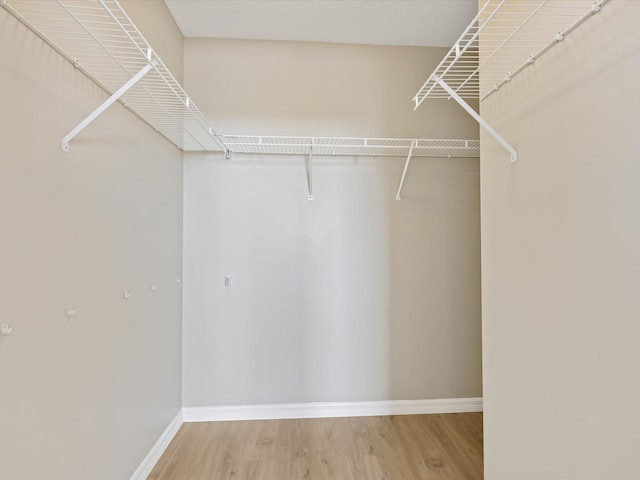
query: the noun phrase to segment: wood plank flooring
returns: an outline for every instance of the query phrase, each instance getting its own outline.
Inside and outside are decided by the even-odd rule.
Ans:
[[[483,480],[482,413],[336,418],[320,419],[184,423],[148,478],[152,480],[328,480]]]

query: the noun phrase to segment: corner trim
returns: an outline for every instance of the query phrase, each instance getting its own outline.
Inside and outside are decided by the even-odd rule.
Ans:
[[[146,456],[130,478],[130,480],[145,480],[151,472],[162,455],[179,430],[184,421],[183,418],[183,413],[181,409],[163,432],[157,441]]]
[[[184,422],[200,422],[246,420],[290,419],[343,417],[430,414],[474,412],[483,412],[483,398],[473,398],[381,401],[306,403],[232,406],[186,407],[182,409]]]

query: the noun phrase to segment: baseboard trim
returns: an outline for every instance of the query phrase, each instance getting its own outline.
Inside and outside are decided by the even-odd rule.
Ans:
[[[175,436],[183,422],[183,413],[181,409],[161,435],[158,440],[143,460],[131,477],[130,480],[145,480],[149,475],[168,446]]]
[[[151,472],[183,423],[220,421],[286,419],[374,416],[478,412],[483,411],[483,398],[470,398],[417,400],[374,401],[360,402],[332,402],[233,406],[183,407],[167,427],[133,474],[129,480],[145,480]]]
[[[481,397],[474,398],[379,401],[357,402],[276,404],[235,406],[183,407],[183,422],[200,422],[246,420],[320,418],[370,416],[452,413],[477,412],[483,411],[483,401]]]

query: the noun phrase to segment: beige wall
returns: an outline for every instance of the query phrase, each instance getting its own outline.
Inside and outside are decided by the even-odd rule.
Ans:
[[[511,166],[507,153],[482,131],[481,187],[482,221],[483,360],[485,415],[485,466],[487,479],[639,479],[640,412],[638,408],[640,357],[640,294],[640,224],[638,216],[640,172],[640,98],[637,85],[640,72],[640,38],[636,30],[640,19],[640,1],[614,1],[481,106],[483,115],[518,149],[519,162]]]
[[[450,102],[433,102],[426,108],[413,111],[413,96],[445,53],[447,49],[416,47],[390,47],[302,42],[287,42],[186,38],[185,43],[185,88],[218,131],[227,134],[241,134],[331,136],[435,138],[478,138],[477,125],[457,106]]]
[[[467,397],[481,396],[479,228],[479,169],[477,160],[413,160],[401,203],[394,200],[404,159],[315,158],[314,163],[314,201],[307,200],[305,168],[302,158],[235,156],[230,162],[213,155],[189,154],[185,156],[184,358],[183,397],[184,406]],[[444,52],[440,49],[334,45],[328,44],[185,39],[185,78],[187,91],[220,132],[250,134],[400,136],[477,138],[477,125],[452,102],[439,102],[413,113],[411,98]],[[224,288],[224,275],[233,275],[233,287]]]
[[[0,217],[3,223],[0,238],[0,322],[13,325],[13,335],[0,338],[0,479],[39,478],[128,479],[181,406],[181,290],[174,280],[181,275],[182,227],[182,165],[180,152],[119,105],[113,106],[72,142],[70,154],[63,153],[59,146],[61,137],[106,98],[104,93],[12,17],[0,9],[0,140]],[[127,2],[122,3],[156,19],[155,9],[165,10],[163,2]],[[162,57],[167,52],[180,68],[181,43],[156,49]],[[176,26],[165,21],[146,33],[152,42]],[[76,317],[66,318],[67,305],[77,309]],[[122,296],[125,289],[133,295],[127,303]],[[151,282],[159,286],[156,294],[150,290]]]

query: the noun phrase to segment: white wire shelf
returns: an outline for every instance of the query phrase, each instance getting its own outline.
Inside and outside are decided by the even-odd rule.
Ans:
[[[304,155],[365,156],[406,157],[410,151],[413,157],[427,157],[472,158],[479,157],[479,140],[439,139],[405,139],[373,138],[321,137],[249,136],[237,135],[220,135],[221,140],[231,153],[275,155]]]
[[[419,107],[426,98],[450,98],[451,94],[440,84],[441,79],[462,98],[472,98],[484,100],[510,81],[518,74],[602,8],[609,0],[520,0],[488,0],[480,10],[477,15],[414,97],[415,108]]]
[[[184,150],[224,150],[224,146],[204,117],[116,0],[0,0],[1,5],[112,96],[126,85],[128,90],[115,96],[112,102],[119,101],[175,145]],[[74,130],[62,141],[63,149],[70,139],[78,133]],[[85,120],[80,131],[102,111],[96,111],[94,116]]]
[[[609,0],[558,0],[487,0],[474,19],[413,98],[415,111],[427,98],[453,98],[510,153],[512,163],[517,161],[517,151],[468,104],[465,99],[478,99],[482,101],[497,91],[540,57],[600,10]]]
[[[476,158],[480,156],[480,140],[440,139],[410,139],[329,137],[299,137],[267,136],[221,135],[222,140],[229,154],[289,155],[304,156],[307,160],[308,199],[313,201],[313,158],[317,156],[335,156],[406,157],[405,163],[396,196],[396,200],[401,200],[403,187],[411,159],[417,157]]]

